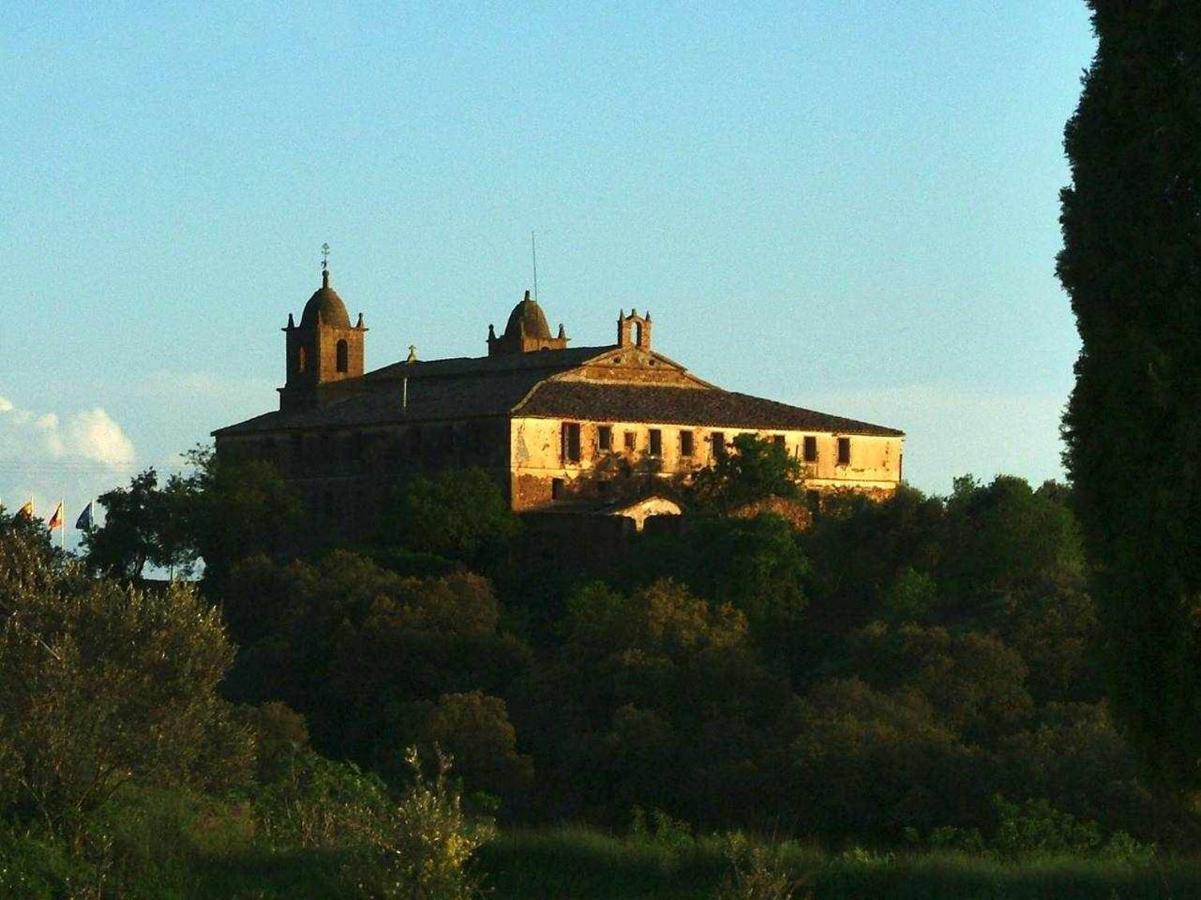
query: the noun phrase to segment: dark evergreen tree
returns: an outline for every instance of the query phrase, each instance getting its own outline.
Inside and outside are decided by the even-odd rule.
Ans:
[[[1062,192],[1063,248],[1057,274],[1070,295],[1083,347],[1076,365],[1077,382],[1064,419],[1065,456],[1094,574],[1094,589],[1102,619],[1114,713],[1161,781],[1182,786],[1201,782],[1201,514],[1201,369],[1196,365],[1201,320],[1201,5],[1190,3],[1090,0],[1099,49],[1085,78],[1079,107],[1067,125],[1065,146],[1072,166],[1072,185]]]

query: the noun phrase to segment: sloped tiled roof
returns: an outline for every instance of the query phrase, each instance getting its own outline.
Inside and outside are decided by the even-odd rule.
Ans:
[[[615,421],[832,432],[867,435],[900,436],[904,433],[895,429],[822,413],[740,393],[722,390],[560,381],[549,381],[540,385],[514,412],[519,415],[537,417],[576,418],[597,421]]]
[[[366,374],[363,378],[340,383],[331,390],[326,401],[314,409],[271,412],[222,429],[213,434],[224,435],[320,427],[356,427],[397,422],[442,420],[505,415],[541,381],[579,365],[611,348],[599,346],[474,358],[463,358],[397,363]],[[406,403],[403,381],[408,380]]]
[[[900,437],[901,431],[712,387],[678,387],[557,381],[551,377],[579,366],[613,348],[609,345],[493,356],[396,363],[332,387],[321,406],[312,409],[270,412],[216,431],[216,436],[326,427],[354,428],[410,421],[419,422],[508,415],[709,426],[757,429],[803,430]]]

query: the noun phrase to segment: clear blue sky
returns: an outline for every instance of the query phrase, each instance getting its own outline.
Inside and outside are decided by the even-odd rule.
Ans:
[[[1059,241],[1057,192],[1068,176],[1060,139],[1095,44],[1080,0],[895,0],[720,4],[262,4],[246,1],[191,4],[6,4],[0,43],[0,188],[5,279],[0,354],[0,498],[8,505],[30,493],[74,507],[143,466],[165,467],[214,428],[273,408],[283,373],[283,323],[319,284],[319,245],[330,242],[334,283],[352,311],[366,314],[369,368],[402,358],[411,342],[423,357],[482,354],[488,323],[501,323],[530,281],[529,230],[538,230],[540,299],[550,319],[581,344],[610,342],[619,307],[651,308],[657,348],[718,385],[907,430],[906,477],[923,490],[945,494],[955,474],[1011,472],[1037,481],[1060,474],[1057,426],[1078,345],[1069,308],[1052,272]]]

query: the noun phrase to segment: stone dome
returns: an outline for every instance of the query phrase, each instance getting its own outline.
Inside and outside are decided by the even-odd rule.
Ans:
[[[329,273],[327,269],[323,273],[323,286],[308,299],[303,311],[300,327],[309,328],[321,324],[343,328],[350,328],[351,324],[345,304],[329,284]]]
[[[506,338],[525,336],[549,341],[552,337],[546,317],[537,302],[530,299],[530,294],[526,290],[524,298],[513,309],[508,319],[504,334]]]

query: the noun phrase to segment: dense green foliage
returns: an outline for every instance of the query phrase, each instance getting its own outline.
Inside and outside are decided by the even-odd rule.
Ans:
[[[331,896],[394,897],[457,900],[478,894],[470,857],[493,834],[490,822],[463,807],[457,787],[448,780],[450,760],[435,746],[436,772],[424,775],[416,748],[400,751],[409,771],[389,788],[376,775],[313,753],[303,719],[280,702],[237,708],[217,691],[235,656],[217,610],[185,582],[142,589],[114,579],[89,577],[82,567],[52,546],[44,525],[0,513],[0,751],[0,896],[78,898],[192,896],[206,859],[239,852],[267,859],[299,853],[309,858],[304,875],[278,896],[312,895],[327,884]],[[476,722],[496,712],[470,694],[450,697],[439,711],[446,718]],[[264,897],[265,884],[251,892]]]
[[[395,553],[336,550],[293,560],[257,554],[230,565],[221,583],[207,586],[241,648],[226,691],[241,702],[282,701],[304,715],[315,749],[402,783],[405,746],[451,748],[470,801],[511,821],[579,819],[620,828],[636,806],[661,809],[705,828],[754,827],[842,840],[896,841],[942,828],[995,830],[993,796],[1045,800],[1056,811],[1146,840],[1190,841],[1192,825],[1187,810],[1158,800],[1140,781],[1136,763],[1109,720],[1095,653],[1096,618],[1087,588],[1080,537],[1065,488],[1001,477],[986,485],[960,478],[948,498],[931,498],[907,488],[881,503],[854,496],[832,497],[808,528],[732,503],[726,516],[703,504],[672,528],[649,528],[613,556],[605,570],[571,565],[571,546],[558,546],[547,565],[547,543],[502,523],[496,489],[467,475],[460,491],[488,514],[456,499],[451,473],[434,482],[413,482],[403,508],[442,523],[427,532],[413,524],[391,532]],[[496,581],[470,573],[474,542],[447,535],[485,535]],[[437,554],[444,562],[435,574],[412,575],[415,556]]]
[[[215,610],[201,602],[192,588],[177,584],[164,591],[142,591],[110,581],[85,579],[73,566],[55,558],[40,537],[8,522],[0,522],[0,543],[5,564],[0,567],[0,684],[5,686],[0,695],[0,816],[38,823],[55,833],[73,836],[121,785],[133,779],[144,785],[206,787],[235,783],[251,753],[249,735],[233,721],[232,707],[217,694],[217,685],[234,657]]]
[[[203,602],[182,586],[147,594],[84,575],[31,522],[12,522],[0,546],[21,596],[104,598],[103,608],[174,609],[175,631],[151,617],[144,635],[107,624],[95,638],[97,657],[111,634],[155,649],[160,630],[193,649],[214,646],[200,682],[204,728],[252,752],[180,753],[181,770],[144,767],[91,804],[71,839],[12,800],[20,851],[51,870],[81,858],[86,873],[111,855],[112,830],[95,824],[121,805],[166,790],[249,835],[228,837],[272,886],[272,866],[300,865],[334,897],[407,891],[417,870],[451,874],[430,896],[467,896],[477,883],[465,862],[488,832],[482,817],[495,817],[508,829],[561,820],[634,832],[631,839],[678,845],[679,859],[707,859],[693,883],[726,896],[834,895],[882,876],[927,879],[926,864],[893,853],[982,853],[1003,867],[1050,853],[1144,866],[1165,848],[1193,848],[1198,834],[1190,807],[1150,792],[1131,752],[1111,722],[1098,671],[1097,623],[1069,490],[1051,482],[1035,489],[1017,478],[959,479],[946,499],[904,488],[885,501],[833,495],[811,516],[780,518],[739,486],[730,469],[729,503],[693,503],[685,516],[613,544],[604,565],[574,563],[580,545],[511,525],[495,486],[468,473],[457,487],[452,472],[402,488],[397,507],[411,520],[366,547],[331,548],[321,539],[288,544],[269,532],[223,551],[218,574],[201,582]],[[224,516],[264,515],[287,494],[274,472],[228,469],[260,483],[239,500],[208,461],[205,475],[188,480],[191,522],[214,529]],[[816,855],[799,870],[786,861],[792,850],[749,844],[714,852],[721,832],[800,835],[833,848],[886,847],[885,855]],[[184,869],[207,857],[188,827],[177,826]],[[453,753],[455,770],[414,777],[414,751],[431,761]],[[183,714],[180,746],[226,746],[191,727]],[[113,652],[111,665],[144,671],[149,656]],[[514,870],[485,849],[503,896]],[[430,844],[408,825],[417,811],[437,838]],[[39,658],[24,644],[20,666]]]
[[[419,475],[402,486],[395,501],[383,518],[382,541],[393,542],[415,553],[424,553],[463,563],[480,571],[487,571],[498,563],[508,543],[519,530],[518,520],[495,485],[494,478],[481,468],[447,469],[430,477]]]
[[[727,512],[768,497],[794,499],[800,497],[802,478],[802,466],[799,460],[789,455],[783,444],[760,438],[753,434],[738,434],[732,441],[733,449],[711,466],[698,472],[689,490],[690,498],[694,504],[708,511]]]
[[[1064,420],[1065,458],[1075,489],[1075,501],[1096,573],[1092,584],[1103,628],[1113,710],[1159,780],[1187,788],[1200,784],[1201,708],[1196,687],[1201,676],[1201,646],[1196,625],[1201,609],[1201,482],[1197,468],[1201,439],[1196,412],[1201,405],[1201,375],[1195,363],[1195,340],[1201,329],[1201,10],[1193,3],[1136,3],[1090,0],[1099,49],[1086,76],[1080,104],[1067,126],[1065,142],[1073,183],[1061,193],[1064,246],[1058,261],[1059,276],[1071,298],[1082,343],[1074,390]]]

